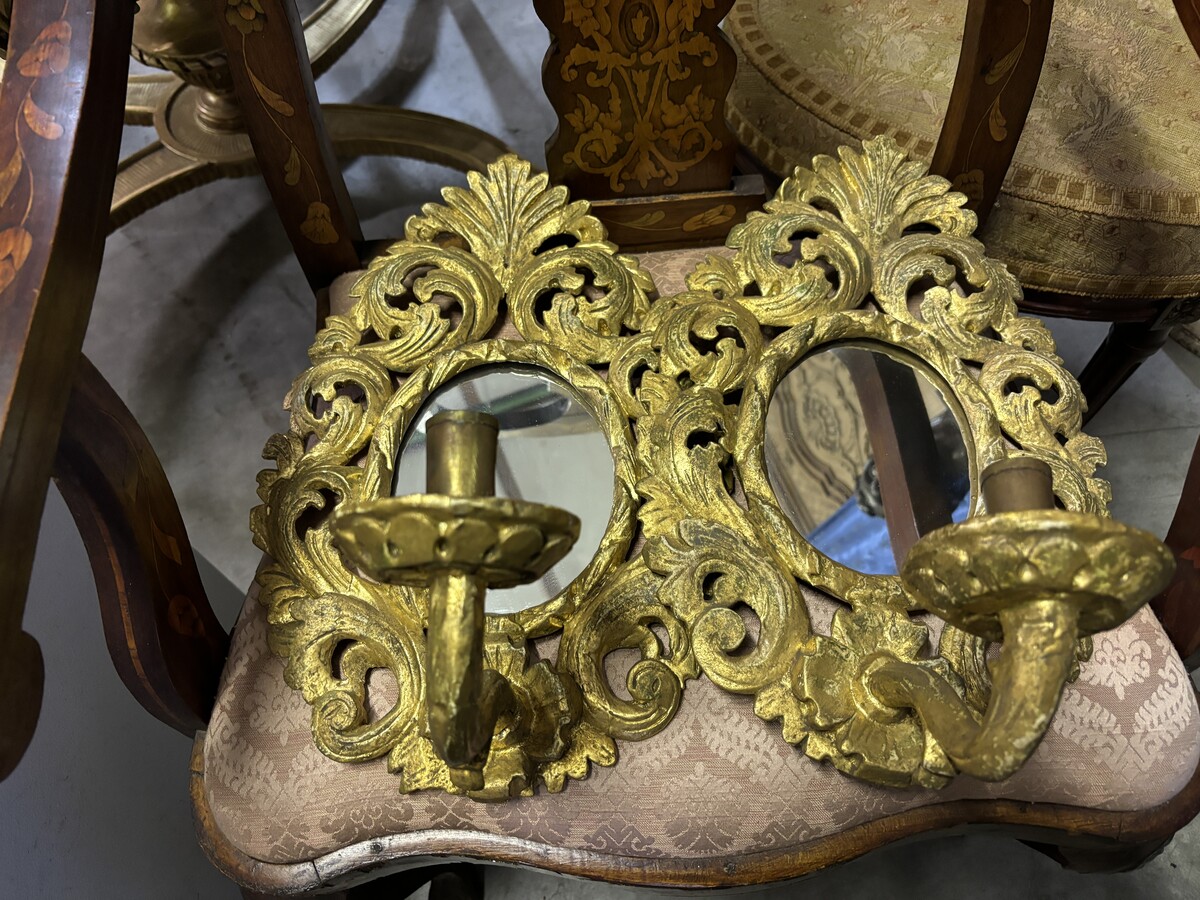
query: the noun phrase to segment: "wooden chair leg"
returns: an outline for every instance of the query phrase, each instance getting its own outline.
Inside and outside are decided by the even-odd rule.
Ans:
[[[484,878],[482,866],[464,863],[423,867],[398,873],[351,889],[324,894],[302,895],[316,900],[405,900],[426,884],[430,886],[427,900],[484,900]],[[243,900],[277,900],[278,896],[241,889]]]
[[[1132,871],[1140,867],[1160,853],[1167,844],[1162,841],[1119,846],[1110,848],[1066,846],[1030,841],[1023,841],[1026,845],[1058,862],[1065,869],[1083,874],[1108,874]]]
[[[1162,348],[1170,334],[1170,328],[1157,327],[1147,322],[1119,323],[1113,324],[1104,341],[1081,373],[1079,380],[1088,404],[1084,422],[1090,419],[1145,360]]]

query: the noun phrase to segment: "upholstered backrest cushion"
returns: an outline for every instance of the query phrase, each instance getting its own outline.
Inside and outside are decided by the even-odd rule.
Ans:
[[[991,255],[1005,261],[1026,286],[1063,292],[1118,296],[1192,296],[1200,291],[1200,182],[1195,175],[1200,157],[1200,63],[1169,0],[1096,0],[1056,4],[1048,48],[1035,99],[997,206],[981,236]],[[740,141],[782,177],[798,162],[878,134],[891,134],[912,157],[929,161],[937,142],[956,72],[967,0],[854,0],[738,0],[725,25],[739,52],[739,72],[729,100],[729,118]],[[992,113],[972,138],[984,143],[1007,131],[1006,99],[1002,90]]]

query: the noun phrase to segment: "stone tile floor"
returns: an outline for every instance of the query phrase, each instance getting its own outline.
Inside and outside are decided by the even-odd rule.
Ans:
[[[246,527],[264,440],[287,423],[280,404],[292,378],[306,366],[305,349],[311,334],[311,298],[260,183],[249,179],[204,187],[146,215],[111,237],[85,349],[129,404],[153,440],[175,487],[195,545],[206,558],[218,615],[231,625],[258,558]],[[186,788],[187,741],[144,714],[125,693],[106,658],[85,557],[60,500],[51,492],[26,623],[42,644],[51,678],[36,743],[16,775],[0,786],[0,861],[12,897],[217,898],[238,895],[206,862],[191,834]],[[539,87],[546,33],[526,4],[500,0],[390,0],[366,35],[318,84],[324,99],[396,104],[455,116],[498,135],[538,163],[554,121]],[[1114,876],[1076,876],[1010,839],[975,833],[889,848],[794,885],[741,894],[763,900],[834,893],[849,897],[1005,897],[1190,898],[1200,895],[1200,825],[1192,824],[1156,859],[1137,872]],[[1107,443],[1116,517],[1163,534],[1171,519],[1190,452],[1200,431],[1200,360],[1173,346],[1145,365],[1088,429]],[[462,181],[457,173],[403,161],[359,160],[347,169],[369,235],[399,235],[404,219],[445,184]],[[633,898],[647,893],[497,867],[488,871],[489,898]],[[1050,323],[1070,368],[1077,371],[1105,332],[1103,326],[1059,321]],[[149,141],[148,130],[129,129],[127,150]]]

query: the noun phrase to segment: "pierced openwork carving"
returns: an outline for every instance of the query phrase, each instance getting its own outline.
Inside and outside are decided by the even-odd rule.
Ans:
[[[895,685],[924,677],[959,698],[976,724],[991,692],[982,635],[947,625],[936,649],[915,613],[922,604],[899,577],[861,575],[816,552],[784,515],[767,479],[763,448],[767,408],[777,384],[806,355],[833,344],[867,346],[909,362],[940,386],[958,417],[971,464],[972,514],[984,512],[978,477],[987,465],[1015,456],[1045,462],[1063,508],[1103,515],[1110,491],[1093,473],[1105,456],[1099,441],[1080,433],[1083,399],[1042,324],[1016,315],[1017,282],[971,237],[976,219],[958,195],[882,138],[795,171],[764,210],[730,232],[733,258],[708,257],[678,296],[658,297],[648,273],[609,242],[587,206],[508,156],[408,221],[405,238],[375,260],[353,289],[354,308],[329,319],[310,351],[312,364],[290,391],[291,429],[269,440],[252,530],[274,563],[260,575],[273,650],[287,659],[286,679],[313,707],[313,737],[324,754],[349,762],[385,756],[403,791],[434,787],[492,800],[586,776],[589,765],[616,763],[618,741],[644,740],[670,724],[690,680],[704,675],[725,690],[753,696],[760,717],[782,721],[782,738],[858,777],[896,786],[945,784],[961,767]],[[456,376],[493,365],[530,367],[568,384],[608,437],[615,468],[612,511],[605,538],[590,565],[552,600],[518,613],[485,617],[483,665],[508,683],[514,698],[501,708],[479,783],[451,770],[430,742],[426,711],[430,591],[411,580],[367,577],[349,558],[402,559],[407,552],[335,545],[338,518],[390,495],[396,452],[425,399]],[[829,634],[814,633],[801,584],[842,601]],[[394,706],[377,716],[368,714],[369,674],[389,670],[399,687]],[[618,649],[639,654],[623,686],[610,683],[605,660]],[[1036,534],[1011,552],[1038,555]],[[371,544],[373,524],[352,540]],[[537,639],[559,635],[555,651]]]

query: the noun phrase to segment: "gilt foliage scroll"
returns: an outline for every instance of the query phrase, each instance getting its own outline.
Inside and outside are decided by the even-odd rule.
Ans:
[[[1092,473],[1105,457],[1099,441],[1080,433],[1083,399],[1042,324],[1016,315],[1017,281],[972,236],[976,221],[962,197],[883,137],[796,171],[764,209],[730,232],[731,257],[708,256],[676,296],[660,296],[646,270],[611,244],[586,205],[515,157],[505,157],[408,221],[405,236],[360,275],[348,313],[331,316],[310,350],[311,365],[289,393],[290,429],[270,439],[252,530],[273,562],[260,576],[273,650],[287,659],[286,678],[313,707],[313,737],[324,754],[348,762],[384,757],[403,791],[434,788],[458,792],[427,738],[424,707],[426,591],[372,582],[349,567],[332,542],[328,518],[338,507],[387,496],[402,439],[430,394],[456,377],[491,366],[528,367],[568,384],[608,438],[614,462],[613,504],[605,536],[591,564],[554,599],[516,614],[488,616],[484,664],[505,676],[540,720],[555,722],[551,741],[510,724],[496,733],[478,799],[497,799],[586,777],[590,765],[615,765],[620,741],[646,740],[670,725],[693,678],[706,677],[724,690],[753,697],[758,715],[781,723],[782,738],[849,774],[888,785],[943,785],[955,769],[913,713],[877,715],[830,686],[878,650],[936,671],[978,709],[987,702],[988,680],[981,641],[947,626],[935,648],[898,578],[853,572],[816,551],[783,513],[767,479],[763,448],[767,408],[781,379],[807,355],[834,344],[867,346],[912,363],[939,386],[960,422],[975,484],[984,465],[1017,453],[1049,463],[1058,500],[1068,509],[1104,513],[1109,487]],[[814,632],[806,597],[813,589],[840,601],[828,635]],[[371,672],[389,670],[398,688],[390,710],[370,714]],[[637,661],[615,681],[610,676],[615,651],[632,651]],[[558,647],[541,660],[542,639],[555,635]]]

